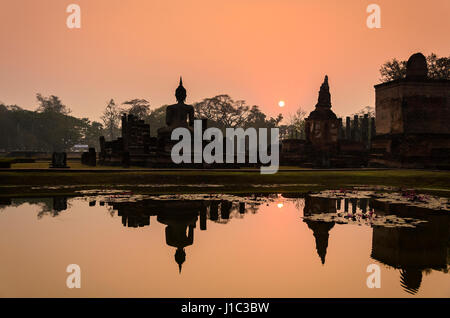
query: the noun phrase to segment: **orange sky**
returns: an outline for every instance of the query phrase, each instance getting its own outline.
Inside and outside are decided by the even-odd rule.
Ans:
[[[0,5],[0,101],[9,104],[17,104],[28,109],[36,108],[35,93],[58,95],[72,110],[74,115],[98,119],[109,99],[113,98],[119,103],[132,98],[144,98],[149,99],[153,108],[176,101],[173,96],[179,75],[183,75],[189,104],[224,92],[236,99],[244,99],[250,104],[260,105],[263,111],[273,116],[281,111],[286,116],[301,106],[308,111],[312,110],[316,102],[319,88],[325,74],[329,74],[333,109],[339,115],[351,114],[367,105],[375,106],[373,85],[378,82],[380,64],[393,57],[405,59],[417,51],[448,56],[450,52],[450,0],[344,0],[182,0],[163,1],[137,0],[1,0]],[[82,29],[72,31],[66,27],[66,7],[73,2],[81,6]],[[381,6],[382,29],[368,29],[366,7],[373,2]],[[278,100],[286,100],[286,106],[282,110],[277,106]]]

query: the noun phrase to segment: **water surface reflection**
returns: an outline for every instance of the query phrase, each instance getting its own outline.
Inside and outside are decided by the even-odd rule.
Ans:
[[[371,258],[393,268],[400,270],[401,285],[405,291],[411,294],[416,294],[420,288],[423,272],[429,273],[433,270],[442,271],[448,274],[450,227],[450,218],[446,211],[435,211],[402,204],[394,204],[366,198],[331,199],[329,198],[306,196],[305,201],[304,216],[308,216],[304,220],[312,231],[316,241],[316,250],[324,265],[326,255],[330,230],[334,227],[336,222],[332,221],[325,221],[327,213],[333,216],[343,215],[354,221],[358,216],[362,216],[361,224],[367,224],[364,215],[368,220],[370,215],[375,215],[379,219],[385,216],[395,216],[397,220],[406,221],[396,225],[387,217],[384,224],[371,225],[372,231],[372,241]],[[323,220],[315,221],[308,218],[316,214],[321,215]],[[419,223],[415,226],[407,226],[415,223]]]
[[[72,198],[0,199],[0,227],[2,239],[0,250],[7,260],[0,270],[0,276],[6,283],[0,289],[0,296],[46,296],[201,297],[354,297],[427,296],[450,297],[448,269],[449,259],[450,221],[448,213],[367,198],[328,198],[290,194],[252,195],[185,195],[139,196],[128,193],[114,193]],[[56,281],[64,279],[64,273],[55,274],[56,263],[66,264],[69,260],[88,272],[84,277],[95,282],[95,287],[87,281],[85,287],[73,294]],[[366,268],[372,262],[383,267],[381,290],[368,289],[365,282],[367,277]],[[34,286],[36,279],[31,279],[34,265],[39,273],[50,276],[51,282],[41,289]],[[40,245],[42,259],[36,261],[33,246]],[[172,252],[171,262],[167,256],[167,246]],[[186,263],[192,263],[187,272],[183,270]],[[15,246],[4,242],[22,241]],[[86,244],[96,245],[94,253]],[[20,231],[22,221],[27,232]],[[69,245],[73,253],[63,250]],[[130,276],[129,271],[136,272],[137,277]],[[23,283],[26,277],[32,286]],[[168,262],[176,265],[176,272]]]

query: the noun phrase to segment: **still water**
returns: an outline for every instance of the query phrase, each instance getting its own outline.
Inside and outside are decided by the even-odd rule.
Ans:
[[[110,193],[93,193],[87,196],[67,198],[0,199],[0,297],[450,297],[449,253],[450,219],[448,212],[390,203],[365,197],[357,198],[334,198],[275,194],[269,195],[180,195],[146,196],[114,191]],[[81,267],[81,289],[70,289],[65,285],[68,274],[65,270],[70,263]],[[380,265],[381,288],[368,289],[366,281],[369,275],[366,268],[371,264]]]

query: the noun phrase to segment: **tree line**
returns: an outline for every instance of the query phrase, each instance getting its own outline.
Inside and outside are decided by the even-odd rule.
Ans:
[[[52,95],[47,98],[37,93],[38,108],[34,111],[26,110],[16,105],[8,105],[0,104],[0,151],[22,150],[33,151],[42,151],[46,152],[67,150],[76,144],[82,143],[95,145],[98,144],[98,138],[103,130],[102,124],[94,121],[92,122],[87,118],[77,118],[70,115],[71,111],[67,106],[62,103],[59,97]]]
[[[75,144],[82,144],[99,149],[99,136],[105,136],[106,140],[112,140],[120,137],[121,118],[124,113],[132,114],[150,125],[150,134],[156,137],[158,128],[165,126],[166,105],[154,109],[150,109],[150,103],[144,99],[134,99],[126,101],[119,105],[112,98],[107,104],[101,116],[101,122],[91,121],[87,118],[79,118],[72,116],[70,108],[63,104],[59,97],[52,95],[47,98],[37,93],[36,97],[38,105],[34,111],[26,110],[16,105],[8,105],[0,104],[0,151],[40,151],[44,152],[61,151],[69,151]],[[276,118],[269,117],[263,113],[257,105],[250,106],[244,100],[234,100],[228,95],[218,95],[193,104],[196,118],[207,118],[209,127],[217,127],[225,132],[225,128],[232,128],[241,127],[245,129],[250,127],[259,128],[271,128],[278,127],[280,132],[280,138],[304,138],[304,132],[306,112],[301,108],[287,118],[286,124],[281,124],[283,117],[280,113]]]
[[[52,95],[46,97],[37,93],[36,97],[38,105],[34,111],[24,109],[16,105],[5,105],[0,103],[0,151],[40,151],[44,152],[61,151],[69,151],[74,145],[83,144],[99,149],[99,137],[104,135],[107,140],[111,140],[120,136],[121,117],[125,113],[132,114],[150,124],[151,130],[151,135],[156,136],[158,128],[165,126],[166,105],[151,110],[149,101],[145,99],[133,99],[126,101],[119,105],[112,98],[107,104],[101,116],[101,122],[91,121],[87,118],[79,118],[72,116],[70,108],[64,104],[59,97]],[[281,114],[274,118],[268,118],[256,105],[250,106],[241,100],[235,102],[229,95],[219,95],[194,104],[195,118],[207,118],[209,126],[224,129],[228,127],[277,127],[283,118]]]
[[[165,126],[165,112],[167,104],[151,110],[149,100],[139,98],[128,100],[119,105],[112,98],[107,104],[101,116],[101,122],[92,121],[87,118],[79,118],[72,116],[70,108],[64,104],[59,97],[52,95],[47,97],[36,94],[37,106],[34,111],[26,110],[16,105],[7,105],[0,103],[0,151],[7,151],[20,150],[49,152],[54,151],[67,151],[77,144],[85,144],[98,149],[99,145],[99,137],[103,135],[108,141],[120,137],[120,127],[122,114],[130,113],[150,124],[151,135],[155,137],[158,128]],[[269,117],[263,113],[257,105],[248,105],[244,100],[235,100],[228,95],[222,94],[201,101],[193,104],[196,118],[207,118],[209,127],[217,127],[221,129],[239,127],[269,128],[278,127],[280,131],[280,138],[296,137],[300,138],[304,137],[304,132],[306,112],[301,108],[287,118],[286,124],[281,124],[283,117],[280,113],[276,118]],[[439,57],[433,53],[426,57],[429,71],[428,76],[432,79],[450,79],[450,57]],[[380,69],[381,81],[385,82],[403,78],[406,74],[406,61],[400,61],[393,59],[383,64]],[[373,110],[364,109],[360,112],[369,113],[370,117],[374,116]]]

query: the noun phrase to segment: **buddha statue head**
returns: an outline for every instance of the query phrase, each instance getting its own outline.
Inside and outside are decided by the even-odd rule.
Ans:
[[[176,90],[175,95],[178,102],[179,103],[184,103],[184,102],[186,98],[186,90],[183,86],[182,82],[182,78],[180,76],[180,80],[179,85]]]
[[[186,254],[183,248],[179,247],[178,247],[175,253],[175,260],[178,265],[179,269],[179,273],[181,273],[182,268],[182,264],[184,263],[186,258]]]

